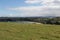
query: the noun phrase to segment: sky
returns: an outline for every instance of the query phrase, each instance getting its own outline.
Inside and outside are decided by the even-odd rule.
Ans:
[[[42,16],[60,16],[60,0],[0,0],[0,17],[36,17],[39,16],[37,17]]]

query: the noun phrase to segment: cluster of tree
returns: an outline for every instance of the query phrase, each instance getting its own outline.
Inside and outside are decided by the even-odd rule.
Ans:
[[[20,21],[30,21],[37,22],[45,24],[59,24],[60,26],[60,17],[0,17],[0,22],[4,22],[13,21],[11,22]]]
[[[29,18],[30,17],[24,19],[28,19],[28,21],[39,22],[39,23],[48,24],[55,24],[60,25],[60,17],[33,17]]]

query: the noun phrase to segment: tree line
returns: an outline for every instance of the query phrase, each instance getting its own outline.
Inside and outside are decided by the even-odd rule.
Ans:
[[[10,22],[23,21],[28,21],[37,22],[45,24],[56,24],[60,25],[60,17],[0,17],[0,22]]]

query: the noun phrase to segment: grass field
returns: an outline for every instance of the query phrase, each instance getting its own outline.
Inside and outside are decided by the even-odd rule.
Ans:
[[[40,24],[25,24],[13,22],[0,22],[0,40],[60,40],[60,25],[54,25]]]

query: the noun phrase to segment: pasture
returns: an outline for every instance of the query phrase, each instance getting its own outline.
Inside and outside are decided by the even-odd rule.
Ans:
[[[49,25],[45,24],[36,24],[32,23],[34,24],[28,23],[23,23],[9,22],[0,22],[0,40],[60,40],[60,25],[53,25],[47,24]]]

